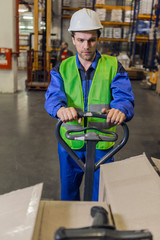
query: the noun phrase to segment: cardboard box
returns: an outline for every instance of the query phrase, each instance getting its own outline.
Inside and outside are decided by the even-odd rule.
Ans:
[[[139,13],[142,14],[151,14],[152,8],[152,0],[141,0],[140,4],[140,8]]]
[[[8,193],[4,194],[0,196],[0,207],[1,205],[0,214],[0,239],[3,240],[31,240],[33,234],[35,222],[36,220],[39,203],[41,196],[42,188],[42,184],[37,184],[37,185],[23,189],[18,190]]]
[[[99,9],[96,9],[96,13],[97,13],[100,20],[101,21],[105,21],[106,19],[106,9],[101,8],[97,8]]]
[[[90,211],[93,206],[99,206],[103,207],[108,211],[110,224],[113,224],[112,219],[114,222],[118,230],[136,230],[147,229],[151,231],[154,237],[154,240],[160,240],[160,230],[159,226],[160,218],[160,178],[144,154],[139,156],[134,157],[121,161],[101,166],[100,181],[100,202],[56,201],[40,201],[42,189],[42,184],[38,184],[34,186],[19,190],[6,194],[0,196],[1,213],[0,216],[0,239],[7,240],[53,240],[55,232],[59,227],[76,228],[91,226],[93,222]],[[160,160],[152,158],[153,161],[160,170]]]
[[[155,168],[157,168],[154,170],[159,171],[160,171],[160,159],[154,158],[153,157],[151,158],[154,164],[155,164]]]
[[[122,22],[122,10],[120,9],[116,10],[118,9],[112,9],[111,14],[111,21],[114,22]]]
[[[113,28],[111,27],[105,27],[104,30],[104,37],[109,38],[113,38]]]
[[[144,153],[143,155],[138,156],[112,163],[101,166],[100,173],[100,186],[99,199],[103,202],[107,202],[107,204],[111,204],[111,208],[116,227],[117,229],[122,230],[133,230],[148,229],[153,235],[153,240],[160,240],[160,229],[159,225],[160,221],[160,178],[147,158]]]
[[[63,227],[70,228],[77,228],[91,226],[93,221],[93,220],[90,214],[90,211],[93,206],[103,206],[110,214],[109,209],[107,203],[92,202],[64,201],[41,201],[40,203],[35,229],[32,240],[51,240],[55,239],[53,237],[57,229],[63,226]],[[111,218],[109,213],[109,222],[112,224]]]
[[[126,70],[128,74],[129,78],[135,80],[133,79],[139,80],[143,80],[146,78],[145,74],[144,69],[142,69],[134,67],[129,67],[131,68],[126,68]]]
[[[93,222],[90,212],[93,206],[99,206],[103,207],[108,211],[109,222],[112,226],[112,219],[109,208],[107,203],[92,202],[83,202],[73,201],[75,202],[67,201],[40,201],[42,190],[43,184],[37,184],[37,185],[14,191],[0,196],[0,207],[1,205],[0,214],[0,239],[3,240],[53,240],[54,238],[55,231],[61,227],[71,228],[75,228],[86,227],[91,226]]]
[[[96,0],[96,4],[100,4],[104,5],[105,4],[105,0]]]
[[[120,38],[121,38],[122,29],[120,28],[113,28],[113,38],[119,39]]]

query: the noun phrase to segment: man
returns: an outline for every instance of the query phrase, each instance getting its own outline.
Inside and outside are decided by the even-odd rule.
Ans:
[[[128,121],[134,116],[134,98],[129,78],[127,73],[115,57],[100,54],[97,50],[99,42],[100,30],[102,26],[98,17],[95,11],[87,9],[81,9],[73,14],[70,24],[69,30],[72,35],[72,41],[76,48],[77,52],[76,56],[71,57],[65,60],[51,71],[51,82],[46,93],[46,100],[45,107],[48,113],[53,117],[59,118],[63,121],[63,125],[61,133],[62,136],[69,145],[84,162],[86,155],[85,143],[78,141],[70,141],[65,138],[65,131],[70,127],[80,125],[87,126],[93,123],[89,121],[84,123],[82,119],[78,119],[77,113],[79,110],[88,111],[95,111],[106,113],[108,114],[104,124],[111,124],[119,125],[124,121]],[[81,183],[83,174],[81,170],[59,143],[58,145],[58,149],[60,164],[61,186],[61,200],[79,200],[80,198],[79,188]],[[96,152],[95,163],[106,154],[115,143],[99,142],[96,147]],[[96,171],[94,175],[94,184],[92,201],[98,201],[99,177],[99,171]],[[113,157],[107,161],[112,163]]]
[[[68,43],[66,42],[62,42],[61,46],[61,50],[59,55],[58,62],[61,62],[69,57],[73,56],[73,52],[68,49]]]

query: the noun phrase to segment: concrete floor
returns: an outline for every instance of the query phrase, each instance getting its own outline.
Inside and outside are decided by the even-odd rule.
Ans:
[[[42,182],[44,183],[42,199],[60,200],[60,187],[59,166],[57,150],[57,141],[54,132],[56,120],[51,118],[44,109],[44,104],[45,100],[44,96],[45,92],[41,91],[24,91],[24,84],[23,82],[19,88],[20,92],[13,94],[0,94],[0,107],[1,111],[0,124],[0,164],[1,168],[0,179],[0,195],[17,189],[27,187]],[[128,124],[130,131],[130,135],[128,143],[120,152],[115,155],[115,160],[120,160],[141,154],[145,152],[148,158],[153,157],[160,158],[160,96],[156,95],[155,91],[142,88],[140,81],[132,81],[132,85],[135,97],[136,106],[135,107],[135,117]],[[19,81],[24,81],[24,75],[19,72]],[[119,130],[120,136],[122,132]]]

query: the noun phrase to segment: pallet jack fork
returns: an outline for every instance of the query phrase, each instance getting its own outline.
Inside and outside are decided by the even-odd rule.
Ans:
[[[102,130],[95,127],[88,127],[78,130],[68,130],[66,133],[66,137],[71,140],[78,140],[86,142],[86,162],[84,163],[62,138],[60,134],[60,128],[63,123],[60,119],[56,126],[56,131],[55,131],[57,139],[59,142],[75,161],[85,174],[84,189],[84,194],[83,201],[91,201],[92,199],[93,188],[94,172],[103,164],[123,147],[126,143],[128,139],[129,135],[129,131],[127,125],[124,123],[120,124],[123,129],[123,136],[120,142],[114,147],[102,158],[95,164],[95,158],[96,144],[100,141],[114,142],[117,141],[118,137],[117,133],[105,130]],[[94,218],[92,226],[83,228],[75,229],[67,229],[62,227],[57,230],[54,237],[55,240],[104,240],[152,240],[152,234],[149,232],[144,230],[136,231],[117,231],[114,226],[109,225],[108,217],[108,213],[103,207],[95,207],[91,208],[91,216]],[[107,115],[106,114],[91,112],[80,112],[77,117],[82,117],[86,118],[90,117],[106,119]],[[104,133],[108,135],[101,135]],[[102,134],[98,134],[97,132],[102,133]]]

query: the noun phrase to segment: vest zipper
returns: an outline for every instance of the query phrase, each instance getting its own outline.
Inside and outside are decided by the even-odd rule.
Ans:
[[[88,83],[87,79],[88,81],[88,75],[86,71],[85,74],[85,93],[84,100],[85,98],[84,102],[84,106],[87,106],[88,105],[87,100],[87,93]],[[84,118],[84,127],[87,127],[87,118]]]

